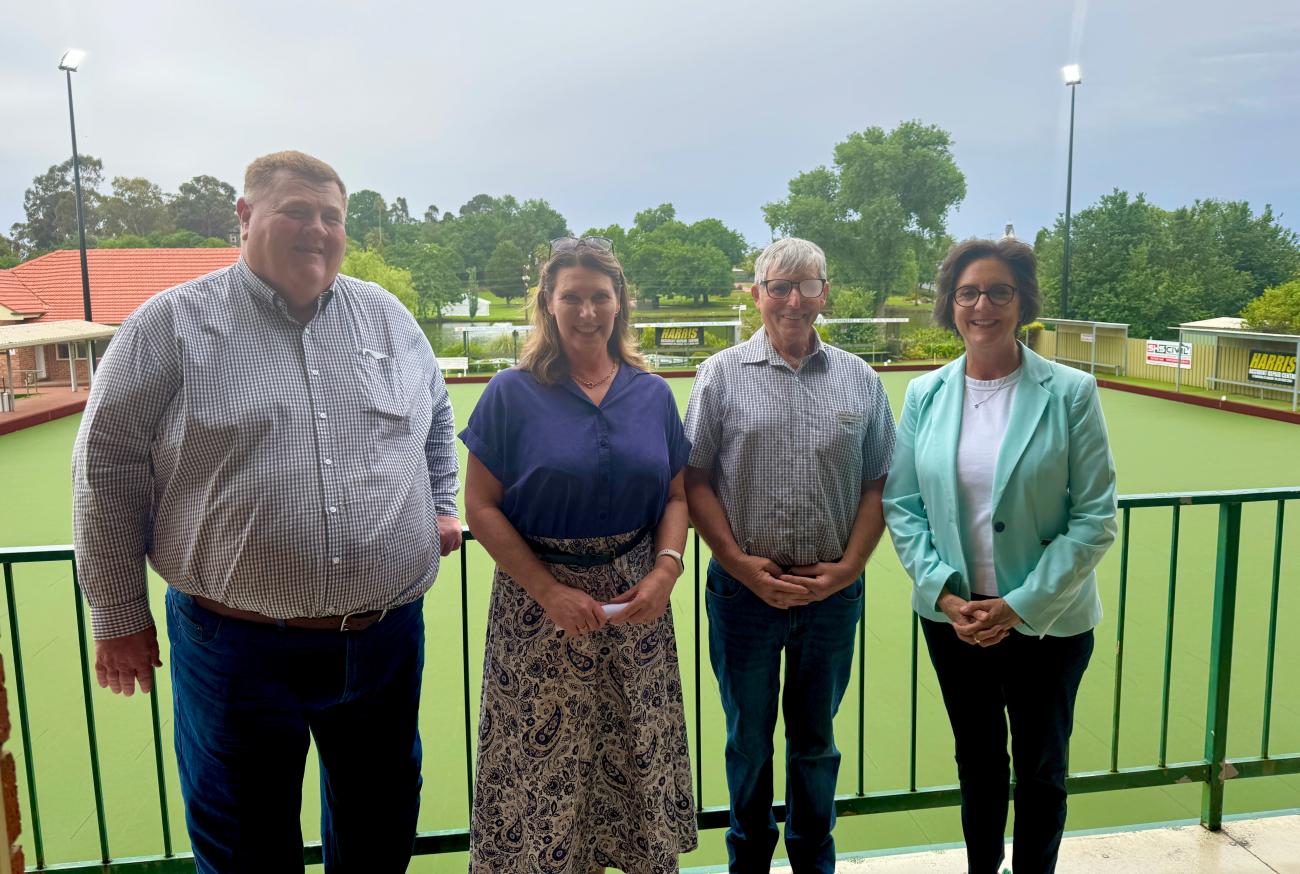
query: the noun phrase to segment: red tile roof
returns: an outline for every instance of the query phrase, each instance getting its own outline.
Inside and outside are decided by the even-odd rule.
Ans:
[[[148,298],[160,291],[231,265],[239,258],[239,248],[193,248],[189,249],[92,249],[87,251],[93,321],[106,324],[119,324]],[[79,252],[75,250],[57,250],[0,273],[9,273],[47,306],[41,320],[78,319],[84,318]],[[0,302],[6,302],[1,290]]]
[[[0,304],[15,313],[27,315],[44,313],[50,308],[10,270],[0,270]]]

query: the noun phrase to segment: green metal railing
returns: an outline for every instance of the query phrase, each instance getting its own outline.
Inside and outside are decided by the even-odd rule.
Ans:
[[[1279,596],[1284,555],[1282,550],[1286,502],[1300,499],[1300,487],[1288,488],[1122,496],[1120,500],[1120,545],[1115,659],[1108,770],[1070,774],[1066,784],[1071,794],[1163,786],[1189,781],[1202,784],[1201,824],[1212,831],[1221,828],[1226,780],[1300,773],[1300,752],[1278,755],[1270,750]],[[167,771],[156,695],[149,695],[159,822],[159,855],[115,859],[111,853],[101,772],[84,602],[78,588],[72,547],[0,548],[11,644],[12,693],[16,696],[24,767],[27,809],[23,825],[37,869],[82,872],[181,872],[194,870],[188,853],[175,853],[168,810]],[[34,563],[65,563],[72,568],[70,596],[75,604],[90,783],[94,801],[100,858],[76,862],[47,860],[42,832],[37,772],[13,566]],[[1153,764],[1120,768],[1119,755],[1132,512],[1156,512],[1168,508],[1171,520],[1157,757]],[[1202,759],[1171,764],[1167,760],[1181,512],[1183,507],[1218,506],[1218,527],[1210,636],[1207,708]],[[1227,741],[1243,505],[1262,502],[1275,503],[1261,737],[1259,755],[1228,759]],[[918,620],[912,615],[910,639],[909,757],[906,788],[866,793],[863,751],[866,743],[866,597],[858,644],[857,792],[836,799],[840,815],[860,815],[954,806],[961,802],[957,785],[917,786]],[[470,668],[469,576],[466,547],[460,554],[462,697],[467,802],[472,802],[474,753],[472,722],[474,704]],[[699,536],[693,542],[694,588],[694,744],[697,800],[702,797],[702,569]],[[420,833],[414,842],[417,855],[466,851],[468,831],[464,828]],[[701,829],[724,828],[728,823],[727,807],[696,807]],[[303,848],[308,865],[322,861],[318,843]],[[784,804],[775,804],[776,818],[784,819]]]

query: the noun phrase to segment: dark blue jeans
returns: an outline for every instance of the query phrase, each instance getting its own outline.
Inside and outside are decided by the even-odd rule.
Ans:
[[[986,649],[960,641],[950,624],[920,619],[953,730],[961,796],[961,819],[967,850],[968,874],[994,874],[1002,870],[1011,767],[1007,751],[1008,718],[1016,779],[1013,798],[1015,811],[1013,864],[1016,874],[1053,874],[1066,820],[1068,755],[1076,696],[1095,643],[1092,630],[1070,637],[1033,637],[1014,631],[1002,642]]]
[[[730,800],[730,827],[726,836],[730,872],[768,872],[779,834],[773,814],[773,734],[780,700],[786,731],[786,849],[795,874],[834,872],[835,854],[831,832],[835,823],[834,800],[840,757],[833,738],[833,720],[850,680],[856,629],[862,607],[863,579],[822,601],[786,610],[772,608],[711,560],[706,580],[711,662],[720,687],[727,728],[726,770]],[[784,694],[780,693],[782,651],[786,661]]]
[[[320,763],[321,827],[325,867],[328,872],[402,872],[410,859],[419,805],[421,749],[416,720],[423,660],[422,599],[397,609],[362,632],[339,632],[278,627],[225,618],[202,608],[186,595],[170,588],[166,596],[174,702],[176,752],[188,827],[198,872],[283,872],[304,870],[300,821],[301,790],[309,737],[314,738]]]

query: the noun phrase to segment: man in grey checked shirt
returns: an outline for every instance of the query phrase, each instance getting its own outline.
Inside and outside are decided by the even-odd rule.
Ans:
[[[692,520],[712,551],[706,590],[711,662],[719,684],[727,724],[726,769],[730,799],[730,826],[726,838],[731,872],[768,871],[779,833],[772,812],[772,754],[778,702],[784,707],[787,748],[786,849],[795,874],[834,872],[834,799],[840,756],[833,739],[833,719],[849,682],[856,629],[863,603],[863,570],[884,529],[881,497],[894,443],[894,420],[878,375],[856,356],[820,341],[812,325],[827,301],[826,260],[821,248],[803,239],[785,238],[774,243],[757,259],[752,294],[764,327],[744,343],[711,357],[698,370],[684,424],[693,446],[685,477]],[[786,658],[785,691],[782,699],[780,669],[783,650]]]
[[[199,872],[301,871],[300,795],[309,736],[314,738],[321,766],[323,856],[328,871],[402,872],[409,861],[419,805],[421,747],[416,722],[423,657],[422,597],[436,577],[440,559],[460,544],[453,417],[445,385],[425,336],[402,304],[382,287],[338,274],[345,250],[346,189],[333,168],[300,152],[279,152],[252,162],[237,207],[244,247],[236,265],[155,295],[122,325],[98,370],[74,449],[74,532],[80,583],[92,610],[98,682],[116,692],[150,691],[159,651],[147,594],[145,558],[166,581],[177,755],[191,841]]]

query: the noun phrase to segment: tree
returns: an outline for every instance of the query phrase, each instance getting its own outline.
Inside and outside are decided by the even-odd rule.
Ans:
[[[415,220],[411,217],[406,199],[399,196],[394,201],[388,208],[387,219],[390,226],[401,226],[414,224]]]
[[[1158,338],[1172,337],[1171,327],[1187,321],[1238,313],[1269,284],[1277,285],[1294,275],[1300,256],[1295,234],[1279,226],[1268,208],[1256,217],[1246,203],[1205,200],[1169,212],[1150,203],[1143,196],[1115,190],[1073,217],[1070,297],[1071,317],[1130,324],[1131,335]],[[1039,231],[1036,247],[1045,313],[1058,314],[1064,225],[1059,217],[1054,228]]]
[[[388,208],[382,196],[377,192],[367,189],[354,192],[348,198],[346,221],[347,235],[353,239],[368,245],[372,232],[378,230],[380,241],[386,235],[388,224]]]
[[[112,194],[103,199],[101,206],[102,232],[104,236],[134,235],[143,236],[168,232],[175,228],[168,200],[160,186],[142,177],[127,178],[119,176],[113,178],[111,185]]]
[[[393,294],[414,315],[419,304],[413,284],[411,273],[405,269],[387,264],[379,253],[367,250],[354,248],[346,254],[339,272],[364,281],[374,282]]]
[[[748,244],[740,234],[725,226],[719,219],[707,218],[696,222],[688,227],[689,240],[704,245],[712,246],[723,252],[731,266],[737,266],[742,262],[748,249]]]
[[[142,248],[224,248],[230,245],[229,240],[216,237],[204,238],[190,230],[179,230],[166,233],[146,236],[132,235],[123,235],[97,240],[97,248],[109,249]]]
[[[418,304],[416,313],[418,318],[441,318],[444,308],[463,299],[465,292],[464,281],[461,277],[463,266],[458,255],[454,250],[434,244],[403,244],[390,247],[387,253],[387,259],[391,264],[405,268],[410,272],[417,297]]]
[[[670,203],[663,203],[656,207],[644,210],[636,214],[634,218],[634,226],[636,230],[645,233],[652,232],[664,224],[676,220],[676,212],[674,206]]]
[[[1246,329],[1266,333],[1300,334],[1300,277],[1266,290],[1261,296],[1253,300],[1242,310],[1241,315],[1246,321]]]
[[[825,249],[833,273],[842,281],[862,284],[871,290],[878,305],[907,278],[907,251],[915,253],[918,243],[944,234],[948,212],[966,196],[965,178],[952,159],[950,134],[935,126],[909,120],[888,133],[878,126],[851,135],[834,149],[834,168],[819,167],[790,180],[788,198],[764,206],[765,219],[774,232],[812,239]]]
[[[70,157],[66,162],[53,166],[35,179],[24,195],[25,222],[14,224],[11,231],[20,250],[28,257],[63,246],[78,244],[77,216],[72,161]],[[89,155],[81,155],[80,160],[84,220],[87,235],[92,238],[98,233],[100,221],[98,212],[101,196],[97,189],[102,182],[103,162]]]
[[[1,234],[0,235],[0,269],[9,269],[21,262],[18,250],[13,241]]]
[[[485,275],[487,287],[494,293],[504,299],[508,305],[514,298],[523,296],[526,292],[526,284],[522,278],[526,273],[528,268],[527,259],[520,247],[509,239],[499,242],[487,263]]]
[[[198,175],[179,186],[178,193],[170,204],[174,224],[177,229],[191,231],[205,238],[219,238],[229,241],[236,238],[239,229],[236,211],[236,189],[229,184],[209,175]]]

